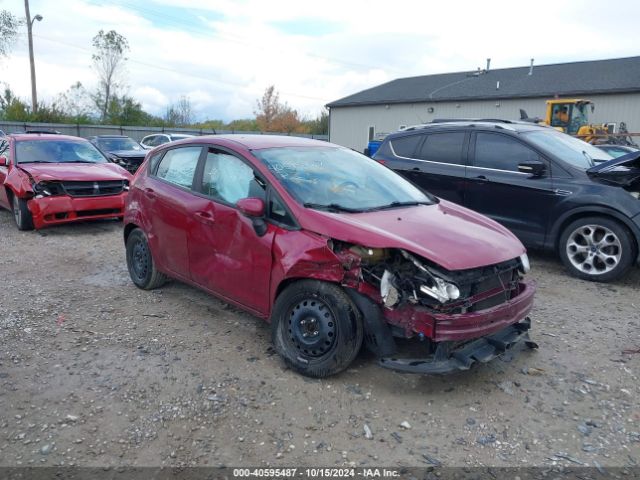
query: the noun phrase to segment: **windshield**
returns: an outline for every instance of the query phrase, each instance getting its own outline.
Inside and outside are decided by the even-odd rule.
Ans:
[[[100,151],[87,141],[59,140],[26,140],[16,142],[16,163],[108,163],[107,159],[104,157]]]
[[[124,138],[98,138],[96,141],[98,147],[104,151],[110,152],[122,150],[142,150],[141,146],[131,138],[126,137]]]
[[[609,154],[583,141],[566,134],[550,129],[546,130],[538,130],[521,133],[533,144],[575,167],[586,170],[594,166],[595,163],[613,159]]]
[[[426,195],[402,177],[367,157],[347,149],[336,147],[290,147],[259,150],[253,152],[274,174],[291,195],[304,205],[310,208],[344,211],[362,211],[423,204],[433,204],[436,200]]]

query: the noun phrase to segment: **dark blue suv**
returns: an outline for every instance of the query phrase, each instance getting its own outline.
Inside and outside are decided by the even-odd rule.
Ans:
[[[556,250],[571,274],[584,279],[607,282],[619,278],[630,267],[639,261],[640,229],[640,151],[614,159],[605,152],[575,138],[550,128],[523,122],[491,121],[454,121],[420,125],[387,136],[373,158],[401,174],[426,191],[484,214],[505,225],[528,247]]]

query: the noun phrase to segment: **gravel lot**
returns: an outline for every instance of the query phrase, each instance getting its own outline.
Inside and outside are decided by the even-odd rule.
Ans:
[[[539,287],[533,318],[532,338],[541,345],[538,351],[524,350],[464,373],[439,378],[398,374],[378,367],[373,356],[363,352],[348,371],[326,380],[310,380],[287,370],[271,349],[268,325],[189,286],[174,281],[153,293],[138,290],[129,282],[119,222],[88,223],[24,233],[16,231],[10,212],[0,211],[2,293],[0,297],[0,466],[37,465],[126,466],[194,465],[273,466],[297,465],[462,466],[519,466],[586,465],[603,467],[637,466],[640,461],[640,411],[638,374],[640,358],[640,272],[637,268],[622,282],[606,286],[568,278],[556,258],[540,254],[532,255],[533,273]]]

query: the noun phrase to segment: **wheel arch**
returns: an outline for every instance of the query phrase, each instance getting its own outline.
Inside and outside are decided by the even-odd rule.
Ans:
[[[598,206],[596,207],[585,207],[577,208],[565,213],[557,219],[552,228],[550,234],[550,245],[557,253],[559,250],[559,245],[560,239],[565,228],[571,223],[581,218],[597,216],[608,218],[618,223],[630,233],[634,246],[636,255],[639,255],[640,245],[640,231],[633,223],[631,219],[616,210],[605,207]]]
[[[128,238],[132,231],[136,229],[136,228],[140,228],[140,226],[134,223],[128,223],[128,224],[124,226],[123,232],[123,236],[125,245],[126,245]]]

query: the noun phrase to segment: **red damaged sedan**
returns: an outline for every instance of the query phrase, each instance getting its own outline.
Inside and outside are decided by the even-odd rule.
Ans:
[[[129,186],[131,175],[121,167],[108,161],[91,143],[81,138],[58,135],[30,134],[16,134],[0,139],[0,206],[13,211],[16,224],[20,230],[38,229],[53,225],[83,220],[121,218],[124,212],[124,202]]]
[[[523,278],[530,266],[524,247],[507,229],[479,214],[424,193],[397,174],[362,155],[330,143],[291,137],[234,135],[197,138],[176,142],[152,151],[133,180],[126,205],[124,235],[128,268],[134,284],[143,289],[158,288],[169,277],[197,286],[270,322],[275,348],[290,367],[307,376],[324,377],[346,369],[364,345],[377,355],[382,366],[405,372],[430,374],[467,369],[476,362],[487,362],[520,342],[536,348],[528,336],[535,284]],[[418,340],[418,354],[404,357],[398,353],[397,338]]]

